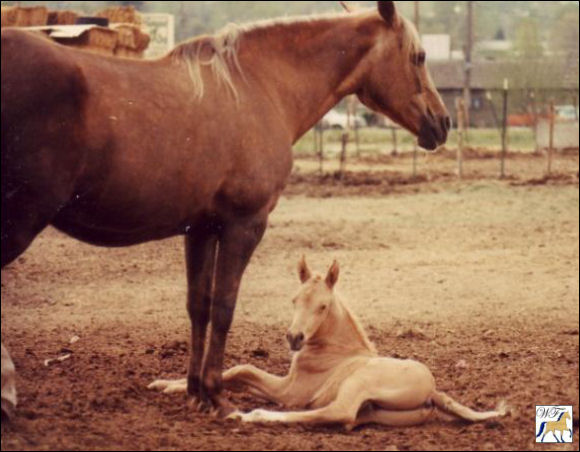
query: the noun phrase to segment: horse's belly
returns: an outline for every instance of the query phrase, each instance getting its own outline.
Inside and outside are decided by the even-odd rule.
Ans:
[[[176,204],[169,203],[155,207],[143,203],[104,205],[96,205],[92,203],[83,203],[77,199],[61,210],[52,223],[56,228],[77,239],[92,244],[102,246],[125,246],[142,243],[149,241],[162,239],[189,232],[204,217],[203,206],[189,205],[185,208],[179,209]]]

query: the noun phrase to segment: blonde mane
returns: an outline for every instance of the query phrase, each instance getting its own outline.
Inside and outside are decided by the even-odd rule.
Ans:
[[[257,30],[278,26],[290,26],[296,24],[312,23],[362,15],[367,15],[375,13],[375,9],[362,9],[347,13],[343,12],[312,15],[293,16],[255,21],[251,23],[240,25],[232,23],[228,24],[215,34],[196,37],[177,45],[169,54],[170,58],[177,63],[185,63],[192,81],[195,98],[199,101],[203,99],[205,90],[202,70],[203,66],[210,67],[214,77],[218,82],[225,84],[237,102],[239,95],[233,75],[236,71],[244,80],[244,74],[238,58],[240,38],[245,34]],[[412,55],[420,46],[420,37],[411,22],[401,16],[403,33],[401,44],[403,52]],[[208,58],[204,59],[205,54],[212,54]]]
[[[230,23],[213,35],[208,35],[200,37],[196,37],[177,45],[169,54],[170,58],[177,63],[185,63],[192,81],[194,93],[197,100],[202,100],[205,90],[201,67],[206,66],[210,67],[214,77],[220,83],[224,83],[237,101],[238,99],[238,92],[232,72],[237,72],[243,79],[243,73],[238,57],[240,38],[247,33],[276,26],[286,26],[301,23],[310,23],[350,16],[355,13],[348,14],[342,12],[304,16],[294,16],[262,20],[242,25]],[[211,57],[204,60],[204,53],[211,53]]]
[[[339,296],[335,296],[335,300],[345,312],[347,321],[350,323],[361,342],[370,353],[376,354],[377,352],[376,348],[372,341],[368,337],[365,331],[358,318],[342,300]]]
[[[243,75],[238,58],[239,39],[241,32],[241,28],[234,24],[229,24],[218,33],[214,35],[195,38],[178,45],[169,54],[173,61],[186,64],[193,86],[194,94],[197,100],[201,100],[204,96],[204,83],[201,71],[202,66],[209,66],[216,80],[225,84],[236,100],[238,99],[238,92],[232,76],[232,69]],[[203,60],[202,54],[204,50],[211,53],[209,59]]]

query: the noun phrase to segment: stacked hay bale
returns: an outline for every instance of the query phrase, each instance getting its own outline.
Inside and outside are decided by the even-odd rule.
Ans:
[[[149,45],[150,39],[149,35],[141,31],[140,27],[133,24],[122,23],[124,24],[113,25],[114,30],[118,33],[118,38],[116,46],[114,50],[114,55],[122,57],[141,58]]]
[[[107,18],[112,28],[118,32],[118,37],[117,44],[114,50],[114,54],[118,56],[137,58],[142,57],[144,52],[148,46],[150,39],[149,35],[141,31],[141,27],[142,21],[139,12],[132,6],[123,7],[109,7],[97,13],[98,17]]]
[[[62,44],[101,54],[135,58],[142,58],[150,40],[149,35],[141,30],[141,17],[134,7],[111,7],[97,13],[96,17],[109,19],[110,27],[92,26],[76,35],[63,33],[53,33],[49,26],[57,26],[75,25],[81,15],[73,11],[66,10],[60,11],[50,11],[44,6],[26,7],[15,6],[1,8],[1,27],[39,27],[48,26],[45,31],[56,41]]]
[[[79,16],[79,14],[73,11],[69,10],[61,10],[57,11],[49,11],[47,25],[72,25],[76,24],[77,19]]]
[[[120,6],[118,7],[110,7],[103,10],[97,13],[97,17],[107,18],[110,23],[119,23],[139,25],[142,23],[140,15],[137,11],[133,6]]]
[[[37,26],[42,26],[47,24],[48,16],[49,13],[47,8],[43,6],[21,7],[16,6],[6,7],[1,8],[1,27],[10,26],[26,27]]]

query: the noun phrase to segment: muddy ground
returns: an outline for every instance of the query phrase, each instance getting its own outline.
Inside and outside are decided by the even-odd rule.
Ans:
[[[245,275],[225,364],[252,363],[277,374],[288,370],[289,354],[283,338],[291,313],[290,299],[297,288],[296,261],[303,252],[320,272],[336,257],[342,265],[339,290],[362,319],[381,354],[418,359],[430,365],[440,388],[467,405],[484,410],[505,399],[513,411],[506,419],[470,425],[440,417],[422,426],[406,428],[367,427],[348,433],[334,427],[276,426],[248,426],[196,414],[183,396],[167,396],[147,391],[146,384],[159,377],[181,377],[186,369],[188,326],[181,240],[177,239],[120,249],[101,249],[79,243],[48,228],[19,260],[2,272],[2,339],[12,352],[19,372],[20,410],[12,426],[2,425],[1,450],[161,449],[210,450],[310,449],[314,450],[519,449],[578,450],[579,344],[579,224],[578,153],[558,157],[555,178],[543,178],[543,157],[513,157],[508,160],[509,178],[500,182],[494,177],[498,162],[480,157],[467,162],[465,181],[456,181],[452,158],[422,157],[419,178],[410,177],[410,158],[351,163],[346,177],[314,175],[316,160],[298,161],[293,181],[271,218],[270,226]],[[574,445],[535,445],[534,404],[570,404],[574,406]],[[247,395],[230,395],[242,409],[250,409],[262,403]],[[43,360],[71,352],[72,359],[46,368]],[[81,339],[71,345],[73,335]]]

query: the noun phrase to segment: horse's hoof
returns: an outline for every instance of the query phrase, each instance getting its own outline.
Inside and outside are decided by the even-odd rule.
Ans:
[[[1,404],[1,420],[3,424],[9,422],[13,416],[14,414],[15,409],[14,405],[10,402],[6,400],[2,399]]]
[[[219,406],[217,407],[216,412],[217,416],[222,419],[228,419],[231,414],[238,412],[237,407],[230,402],[224,398],[220,398],[219,402]]]

